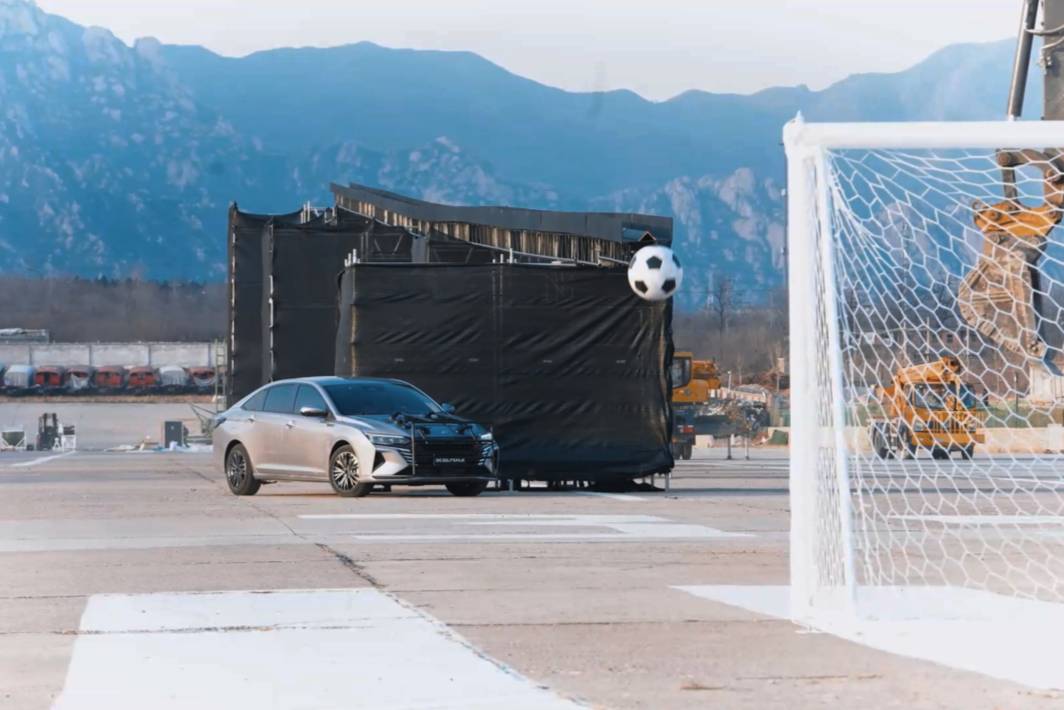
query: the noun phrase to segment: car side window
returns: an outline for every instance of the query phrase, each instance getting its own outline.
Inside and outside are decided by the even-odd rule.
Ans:
[[[285,414],[293,412],[297,386],[294,384],[279,384],[269,389],[266,399],[263,411],[271,413],[283,413]]]
[[[263,389],[252,396],[242,407],[245,410],[254,412],[263,411],[263,408],[269,389]]]
[[[321,410],[328,412],[328,408],[324,400],[316,388],[310,385],[299,385],[294,411],[298,413],[305,407]]]

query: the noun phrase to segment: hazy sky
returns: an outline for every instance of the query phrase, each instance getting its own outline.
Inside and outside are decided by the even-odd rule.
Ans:
[[[238,55],[280,46],[329,46],[365,40],[394,47],[472,50],[516,73],[555,86],[576,90],[630,88],[649,98],[664,99],[691,88],[747,93],[769,86],[805,83],[817,89],[855,72],[902,70],[946,44],[1015,37],[1021,0],[575,0],[37,0],[42,8],[81,23],[105,26],[127,41],[150,35],[170,43],[202,44],[221,54]]]

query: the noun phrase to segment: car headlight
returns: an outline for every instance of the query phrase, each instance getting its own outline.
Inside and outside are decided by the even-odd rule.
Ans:
[[[492,432],[488,432],[481,435],[480,438],[483,441],[493,441],[493,434]]]
[[[409,446],[410,441],[409,437],[403,436],[369,433],[368,437],[373,445],[388,446]]]

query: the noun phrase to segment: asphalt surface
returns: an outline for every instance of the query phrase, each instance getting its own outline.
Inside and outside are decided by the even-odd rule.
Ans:
[[[207,454],[144,453],[4,454],[0,465],[0,708],[164,707],[403,707],[818,708],[822,707],[975,708],[1062,707],[1064,696],[875,650],[690,594],[676,587],[700,585],[784,585],[788,578],[787,453],[755,450],[752,460],[725,461],[720,449],[679,464],[668,493],[493,492],[476,499],[457,499],[437,490],[411,489],[354,500],[335,498],[326,485],[276,484],[249,498],[232,497]],[[900,463],[892,475],[909,475]]]

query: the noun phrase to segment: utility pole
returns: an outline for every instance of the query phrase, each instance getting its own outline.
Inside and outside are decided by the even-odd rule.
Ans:
[[[1024,0],[1021,15],[1021,20],[1019,32],[1019,40],[1017,45],[1008,100],[1007,115],[1008,120],[1017,120],[1022,114],[1032,46],[1040,1],[1038,0]],[[1046,16],[1052,13],[1050,6],[1060,4],[1058,0],[1046,0]],[[1046,109],[1050,107],[1051,99],[1047,92],[1046,99]]]
[[[1064,65],[1064,47],[1059,41],[1063,35],[1060,30],[1064,23],[1064,0],[1043,0],[1043,35],[1042,63],[1044,67],[1044,95],[1043,118],[1047,120],[1064,120]],[[1030,0],[1037,5],[1036,0]]]

